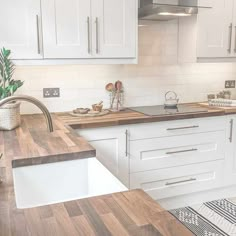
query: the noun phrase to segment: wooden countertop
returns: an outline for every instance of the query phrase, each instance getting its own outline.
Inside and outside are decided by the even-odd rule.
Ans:
[[[207,113],[172,116],[149,117],[136,112],[128,111],[110,114],[104,117],[82,119],[73,117],[65,113],[53,114],[53,119],[55,130],[53,133],[48,133],[43,115],[32,115],[22,116],[22,126],[13,131],[0,131],[0,153],[3,153],[3,157],[0,161],[0,174],[3,178],[3,182],[0,186],[0,236],[6,236],[21,235],[25,236],[32,235],[112,235],[161,235],[178,236],[193,235],[184,226],[166,211],[165,211],[141,190],[136,190],[104,196],[74,201],[35,208],[21,210],[16,208],[12,171],[12,167],[31,165],[70,160],[81,158],[86,158],[95,156],[95,149],[82,137],[78,136],[69,125],[75,128],[80,128],[110,126],[128,124],[161,121],[168,120],[214,116],[236,113],[236,109],[232,112],[226,111],[222,109],[210,109]]]
[[[135,190],[79,200],[62,203],[29,209],[17,209],[13,198],[8,195],[12,195],[12,191],[9,187],[9,191],[2,195],[0,201],[0,236],[77,236],[81,235],[98,236],[108,236],[112,235],[123,236],[129,235],[134,236],[189,236],[194,235],[170,214],[162,209],[157,203],[141,190]]]
[[[208,108],[208,112],[202,112],[179,114],[174,114],[154,116],[148,116],[138,112],[127,109],[123,111],[115,113],[111,113],[104,116],[96,117],[78,117],[70,115],[67,113],[58,113],[58,115],[64,123],[75,129],[97,128],[100,127],[113,126],[133,124],[144,123],[155,122],[175,120],[181,119],[200,118],[202,117],[221,116],[226,114],[226,112],[236,113],[236,109],[230,109],[226,110],[222,108],[214,108],[204,105]],[[202,106],[196,103],[186,104],[192,107],[196,107],[198,108]]]
[[[48,163],[92,157],[96,156],[96,150],[82,137],[80,137],[78,133],[73,130],[75,129],[92,128],[143,123],[163,121],[182,119],[206,117],[215,116],[219,116],[236,113],[236,109],[214,109],[208,108],[208,112],[191,113],[181,114],[174,114],[158,116],[148,116],[128,109],[124,111],[116,113],[111,113],[107,115],[99,117],[81,118],[72,116],[68,113],[60,113],[52,114],[54,126],[54,132],[50,134],[47,130],[46,124],[43,115],[22,115],[22,125],[15,130],[6,132],[0,132],[0,153],[3,152],[5,157],[11,156],[12,166],[15,167]],[[189,104],[189,106],[200,106],[197,104]]]
[[[184,236],[192,235],[192,233],[170,214],[161,207],[145,193],[141,190],[136,190],[85,199],[55,204],[41,207],[26,209],[17,209],[15,199],[12,171],[12,164],[18,166],[45,163],[94,156],[95,150],[81,137],[80,137],[61,121],[57,115],[53,115],[53,119],[55,128],[55,132],[50,134],[47,131],[43,115],[30,115],[26,116],[22,116],[22,126],[13,131],[0,132],[0,150],[4,155],[0,163],[0,176],[4,179],[0,187],[0,235],[3,236],[48,236],[95,235],[99,236],[114,235],[120,236],[127,235],[138,236],[147,235],[164,235],[175,236],[179,235]]]
[[[91,157],[95,156],[95,151],[84,138],[80,137],[54,113],[53,120],[55,131],[52,133],[48,133],[45,121],[43,115],[32,115],[22,116],[22,123],[20,127],[13,131],[0,131],[0,153],[3,153],[3,157],[0,161],[0,175],[4,181],[0,185],[0,236],[50,236],[95,235],[99,236],[114,235],[120,236],[127,235],[137,236],[138,235],[164,235],[175,236],[179,235],[186,236],[193,234],[170,214],[161,207],[145,193],[141,190],[135,190],[103,196],[73,201],[34,208],[26,209],[17,209],[15,199],[12,171],[12,166],[14,167],[46,163]]]
[[[24,115],[21,119],[21,126],[13,131],[1,132],[0,130],[0,154],[4,149],[4,156],[11,158],[13,167],[32,165],[39,164],[69,160],[92,157],[96,156],[96,151],[84,138],[79,136],[73,129],[63,123],[57,115],[53,113],[52,118],[53,118],[54,132],[50,133],[47,131],[46,122],[43,115]]]

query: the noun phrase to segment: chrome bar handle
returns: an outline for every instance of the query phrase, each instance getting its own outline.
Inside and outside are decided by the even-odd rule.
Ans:
[[[126,145],[125,152],[125,156],[128,157],[128,130],[125,131],[126,141]]]
[[[229,27],[229,43],[228,52],[231,53],[231,48],[232,40],[232,36],[233,24],[231,23]]]
[[[36,20],[37,34],[37,48],[38,54],[41,54],[40,41],[40,36],[39,21],[39,17],[40,16],[36,15]]]
[[[235,40],[234,51],[236,54],[236,25],[235,28]]]
[[[190,179],[180,181],[172,182],[167,182],[165,185],[167,186],[174,185],[182,183],[195,181],[198,179],[194,178],[190,178]]]
[[[97,16],[95,21],[96,27],[96,53],[99,54],[99,20]]]
[[[87,32],[88,36],[87,34],[88,40],[88,54],[91,54],[91,37],[90,22],[90,18],[88,15],[87,20]]]
[[[3,180],[0,175],[0,185],[3,181]],[[3,156],[3,155],[1,152],[0,156],[0,160]]]
[[[191,149],[189,149],[177,151],[170,152],[166,152],[167,155],[175,154],[189,152],[194,152],[199,150],[195,148]]]
[[[234,121],[232,118],[230,121],[230,133],[229,140],[231,144],[233,140],[233,129]]]
[[[198,125],[194,125],[192,126],[181,127],[173,128],[167,128],[167,131],[171,131],[185,129],[200,128],[199,127]]]

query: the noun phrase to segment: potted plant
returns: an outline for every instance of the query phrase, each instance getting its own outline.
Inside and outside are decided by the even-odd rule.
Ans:
[[[13,95],[19,87],[20,88],[23,84],[23,82],[19,80],[14,80],[12,77],[14,73],[15,68],[14,64],[10,58],[11,51],[7,49],[3,48],[0,51],[0,100]],[[11,130],[19,126],[20,124],[20,102],[13,102],[8,104],[7,104],[2,107],[0,107],[0,130]]]

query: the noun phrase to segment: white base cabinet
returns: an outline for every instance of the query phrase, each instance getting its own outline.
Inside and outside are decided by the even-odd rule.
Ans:
[[[71,60],[70,63],[78,63],[80,58],[82,64],[96,64],[108,64],[117,63],[122,64],[135,63],[137,59],[137,36],[138,18],[137,14],[138,10],[137,0],[53,0],[24,0],[20,1],[14,0],[0,0],[0,4],[2,9],[0,16],[0,47],[5,47],[12,50],[12,59],[24,60],[27,59],[42,59],[53,62],[58,63],[64,60]]]
[[[223,188],[229,188],[236,184],[236,115],[234,116],[223,116],[161,122],[139,124],[93,129],[78,130],[79,134],[85,137],[97,150],[97,158],[116,176],[130,189],[140,188],[144,190],[152,197],[168,206],[168,200],[173,203],[173,198],[177,206],[192,205],[193,198],[195,203],[200,203],[209,199],[203,194],[208,191],[208,196],[212,196],[212,200],[217,199],[217,195],[210,193]],[[232,189],[228,193],[236,195],[236,187],[234,193]],[[228,197],[226,190],[225,197]]]
[[[224,185],[222,184],[223,178],[223,174],[221,170],[224,161],[216,161],[214,162],[208,162],[199,164],[189,165],[185,165],[177,167],[164,169],[141,172],[134,173],[130,175],[130,188],[133,189],[140,188],[147,192],[154,200],[159,200],[164,198],[168,198],[197,192],[220,187]]]
[[[120,179],[125,186],[129,187],[129,160],[126,154],[126,129],[118,127],[106,128],[88,129],[78,130],[79,134],[80,135],[86,138],[89,142],[96,150],[96,156],[98,160],[110,170],[110,172]]]
[[[149,139],[139,140],[130,140],[130,172],[132,173],[149,170],[166,168],[183,165],[187,165],[222,159],[224,159],[225,145],[225,131],[217,131],[215,132],[201,133],[167,137],[158,137]]]

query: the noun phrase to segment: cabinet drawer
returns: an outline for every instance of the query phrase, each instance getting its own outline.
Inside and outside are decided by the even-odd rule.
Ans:
[[[148,123],[130,126],[129,132],[130,134],[130,140],[136,140],[140,139],[160,137],[167,136],[171,136],[196,133],[207,132],[213,131],[224,130],[225,126],[225,121],[224,117],[208,117],[207,119],[205,118],[194,119],[180,120],[161,122],[152,123]]]
[[[188,194],[209,189],[221,187],[223,183],[223,173],[221,170],[223,165],[223,161],[215,161],[201,164],[189,165],[184,166],[151,171],[142,172],[138,173],[134,173],[130,175],[130,188],[133,189],[140,188],[147,192],[150,196],[156,200],[181,195]]]
[[[178,136],[165,137],[149,139],[139,140],[130,141],[130,173],[155,169],[158,169],[190,164],[203,162],[221,159],[223,159],[225,154],[225,131],[217,131],[215,132],[201,133]]]

